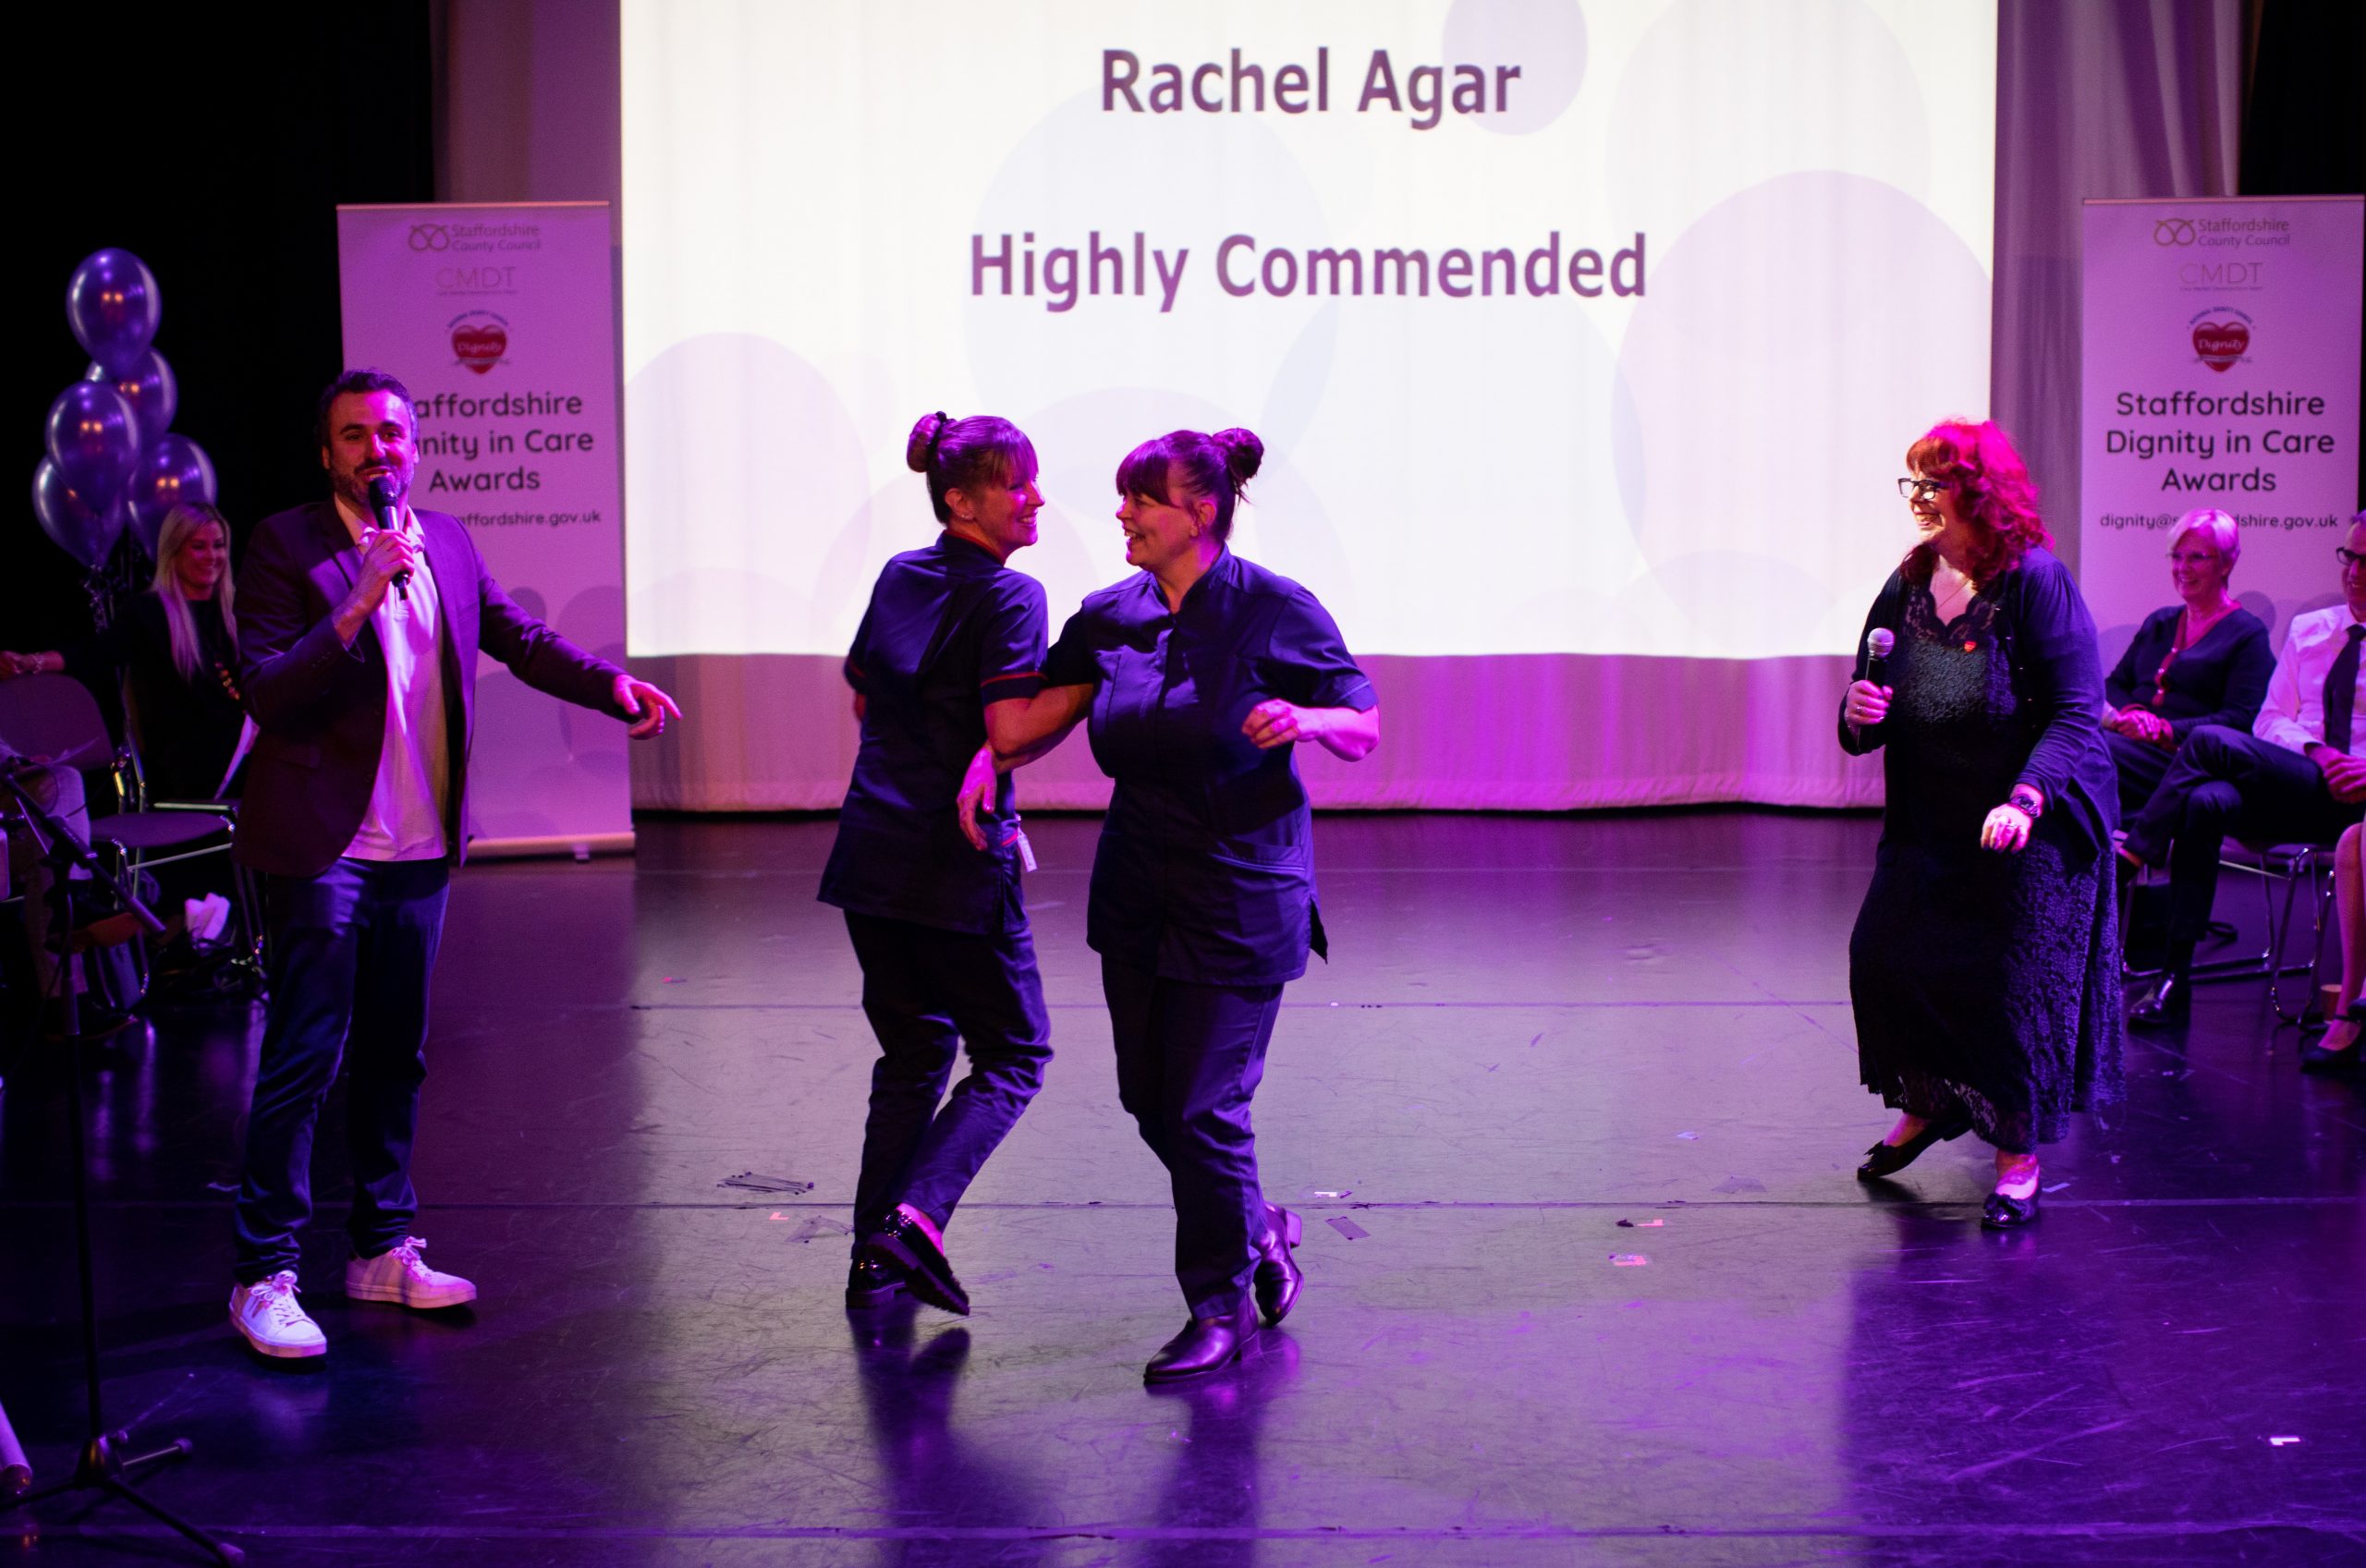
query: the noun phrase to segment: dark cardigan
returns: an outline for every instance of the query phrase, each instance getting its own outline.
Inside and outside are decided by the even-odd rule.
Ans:
[[[2046,802],[2036,833],[2087,857],[2104,851],[2117,825],[2117,777],[2099,724],[2104,699],[2094,623],[2067,567],[2044,547],[2031,547],[2020,562],[1982,590],[1997,611],[1996,632],[2009,663],[2012,689],[2025,720],[2030,748],[2017,781],[2038,788]],[[1864,627],[1902,631],[1906,584],[1902,571],[1894,571],[1870,610]],[[1846,722],[1845,701],[1838,725],[1840,744],[1852,755],[1862,755],[1884,744],[1881,725],[1858,733]]]
[[[2224,616],[2168,667],[2163,705],[2155,711],[2169,720],[2177,742],[2201,724],[2217,724],[2249,733],[2264,699],[2275,660],[2267,626],[2250,612],[2238,608]],[[2149,614],[2105,681],[2104,693],[2113,710],[2132,706],[2152,708],[2155,675],[2174,643],[2182,606],[2171,605]]]

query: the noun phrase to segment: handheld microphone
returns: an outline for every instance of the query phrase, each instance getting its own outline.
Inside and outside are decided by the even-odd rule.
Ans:
[[[1884,662],[1894,650],[1896,634],[1886,627],[1874,627],[1868,632],[1865,644],[1866,661],[1865,679],[1876,686],[1884,685]]]
[[[371,504],[379,527],[387,531],[401,533],[401,521],[398,496],[391,480],[383,476],[371,481],[368,492]],[[408,603],[408,584],[411,577],[410,569],[406,568],[395,574],[391,581],[404,603]]]

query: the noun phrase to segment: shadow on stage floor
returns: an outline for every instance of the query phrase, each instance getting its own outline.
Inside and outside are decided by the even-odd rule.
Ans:
[[[828,822],[648,824],[638,861],[471,867],[457,881],[440,972],[418,1173],[430,1259],[480,1282],[472,1314],[421,1316],[343,1300],[336,1209],[310,1235],[303,1279],[332,1352],[305,1368],[261,1362],[227,1330],[228,1209],[256,1021],[172,1014],[128,1036],[91,1080],[108,1414],[197,1446],[150,1489],[268,1563],[1291,1565],[2358,1563],[2366,1551],[2366,1086],[2301,1077],[2256,981],[2205,987],[2185,1039],[2130,1039],[2128,1103],[2047,1154],[2044,1222],[2020,1235],[1981,1232],[1985,1152],[1954,1143],[1874,1192],[1850,1172],[1890,1119],[1856,1084],[1845,948],[1878,831],[1871,820],[1736,812],[1614,819],[1326,818],[1317,834],[1334,961],[1289,990],[1257,1112],[1267,1193],[1307,1212],[1306,1297],[1253,1367],[1182,1392],[1145,1392],[1140,1365],[1181,1322],[1163,1178],[1118,1109],[1082,907],[1094,822],[1041,820],[1031,892],[1059,1051],[1043,1094],[974,1188],[947,1238],[978,1307],[965,1323],[922,1308],[851,1321],[837,1299],[872,1043],[839,917],[812,900]],[[0,1394],[46,1479],[59,1473],[80,1421],[61,1078],[40,1061],[9,1078],[0,1119]],[[43,1562],[191,1561],[122,1509],[49,1508],[0,1554]],[[320,1139],[323,1192],[344,1192],[339,1105]],[[801,1197],[720,1187],[748,1171],[817,1184]]]

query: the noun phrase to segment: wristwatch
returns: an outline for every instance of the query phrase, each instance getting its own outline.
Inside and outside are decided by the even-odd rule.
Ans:
[[[2043,799],[2035,788],[2026,784],[2016,784],[2008,796],[2008,804],[2026,814],[2034,821],[2043,814]]]

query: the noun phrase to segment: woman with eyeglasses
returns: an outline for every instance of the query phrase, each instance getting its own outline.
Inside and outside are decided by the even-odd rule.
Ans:
[[[2221,509],[2198,509],[2180,517],[2168,533],[2169,577],[2182,602],[2150,614],[2105,681],[2104,740],[2116,769],[2122,820],[2138,813],[2161,782],[2177,745],[2197,726],[2217,723],[2248,732],[2264,699],[2275,659],[2267,626],[2235,602],[2228,582],[2241,550],[2237,519]]]
[[[1921,538],[1877,596],[1865,625],[1895,636],[1881,679],[1852,682],[1842,703],[1839,741],[1851,755],[1884,749],[1886,805],[1875,870],[1850,942],[1850,981],[1863,1082],[1901,1116],[1858,1169],[1864,1181],[1895,1175],[1933,1144],[1973,1132],[1994,1149],[1995,1184],[1982,1209],[1986,1226],[2016,1229],[2038,1218],[2041,1146],[2066,1136],[2070,1114],[2117,1096],[2122,1033],[2111,837],[2117,821],[2117,786],[2099,721],[2104,701],[2092,619],[2036,511],[2034,487],[2005,432],[1994,423],[1948,420],[1912,444],[1901,488]]]

